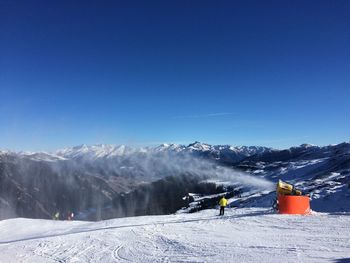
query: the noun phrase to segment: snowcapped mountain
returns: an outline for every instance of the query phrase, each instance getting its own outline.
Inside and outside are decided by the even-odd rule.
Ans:
[[[177,144],[163,144],[157,147],[134,148],[122,145],[98,145],[90,146],[84,145],[63,149],[52,153],[40,152],[22,152],[0,151],[0,218],[17,217],[50,218],[55,211],[74,210],[80,218],[92,220],[124,216],[172,213],[184,207],[189,211],[194,211],[215,206],[219,195],[225,193],[232,197],[232,206],[270,206],[275,195],[273,187],[267,190],[266,185],[272,185],[280,179],[294,184],[312,196],[312,206],[319,211],[350,211],[349,199],[350,177],[350,142],[321,147],[305,144],[285,150],[278,150],[265,147],[247,146],[213,145],[197,142],[185,146]]]
[[[56,151],[53,155],[68,159],[83,159],[93,161],[93,160],[118,158],[147,153],[179,153],[194,154],[198,156],[204,156],[218,159],[227,158],[231,161],[239,161],[249,156],[262,153],[266,151],[271,151],[271,148],[255,146],[242,146],[220,145],[210,145],[205,143],[195,142],[187,146],[179,144],[162,144],[156,147],[149,147],[135,148],[123,145],[108,145],[104,144],[89,146],[84,144],[79,146],[64,149]]]
[[[78,159],[95,160],[101,158],[111,158],[128,155],[134,153],[136,149],[123,145],[108,145],[104,144],[89,146],[84,144],[79,146],[64,149],[56,151],[55,154],[64,158],[71,159]]]
[[[273,149],[259,146],[242,146],[220,145],[210,145],[205,143],[195,142],[186,146],[179,144],[162,144],[156,147],[143,147],[137,148],[124,145],[112,145],[106,144],[92,145],[90,146],[85,144],[73,147],[61,149],[54,152],[22,152],[0,151],[0,155],[10,155],[30,158],[37,161],[58,161],[76,159],[90,161],[102,159],[116,159],[133,155],[149,153],[187,153],[219,159],[227,157],[232,161],[239,161],[247,157],[273,151]]]

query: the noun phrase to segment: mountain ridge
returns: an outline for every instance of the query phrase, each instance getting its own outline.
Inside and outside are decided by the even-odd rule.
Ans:
[[[196,142],[186,146],[177,144],[163,144],[156,147],[142,147],[137,149],[122,145],[83,145],[62,149],[52,153],[44,152],[22,152],[0,151],[0,218],[19,216],[39,218],[50,218],[55,211],[65,211],[71,209],[79,213],[85,211],[89,216],[80,219],[96,220],[122,216],[171,213],[185,206],[191,211],[215,206],[216,202],[215,197],[210,200],[205,196],[215,196],[231,191],[231,196],[242,196],[231,201],[234,206],[248,206],[255,205],[269,206],[274,196],[273,190],[262,195],[252,191],[245,185],[234,181],[238,178],[246,178],[246,183],[253,178],[275,182],[279,179],[292,183],[313,195],[313,204],[321,211],[349,211],[350,206],[340,201],[348,200],[350,185],[350,143],[346,142],[335,145],[319,146],[305,144],[283,150],[251,146],[212,145]],[[198,200],[181,199],[190,193],[197,193]],[[203,184],[212,174],[217,183],[207,182]],[[228,188],[220,182],[231,182]],[[226,175],[216,178],[223,170]],[[158,202],[159,196],[166,201]],[[322,205],[332,199],[326,207]],[[126,203],[132,203],[132,206],[126,207]],[[337,206],[331,202],[337,200]]]

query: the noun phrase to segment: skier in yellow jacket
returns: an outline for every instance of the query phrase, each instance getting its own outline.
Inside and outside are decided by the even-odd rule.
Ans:
[[[224,210],[228,203],[227,199],[223,196],[220,200],[219,202],[220,208],[220,215],[224,215]]]

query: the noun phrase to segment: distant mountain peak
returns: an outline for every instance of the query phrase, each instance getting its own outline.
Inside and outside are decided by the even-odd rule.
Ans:
[[[300,147],[304,148],[317,147],[317,146],[312,144],[304,143],[305,144],[301,144]]]

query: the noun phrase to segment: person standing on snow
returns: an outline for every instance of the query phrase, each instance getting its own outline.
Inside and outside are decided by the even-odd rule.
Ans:
[[[60,213],[58,211],[54,214],[53,219],[55,220],[59,220]]]
[[[73,220],[74,214],[74,213],[69,211],[68,213],[67,220],[69,221]]]
[[[220,208],[220,215],[224,215],[224,210],[228,203],[227,199],[223,196],[220,200],[219,202]]]

